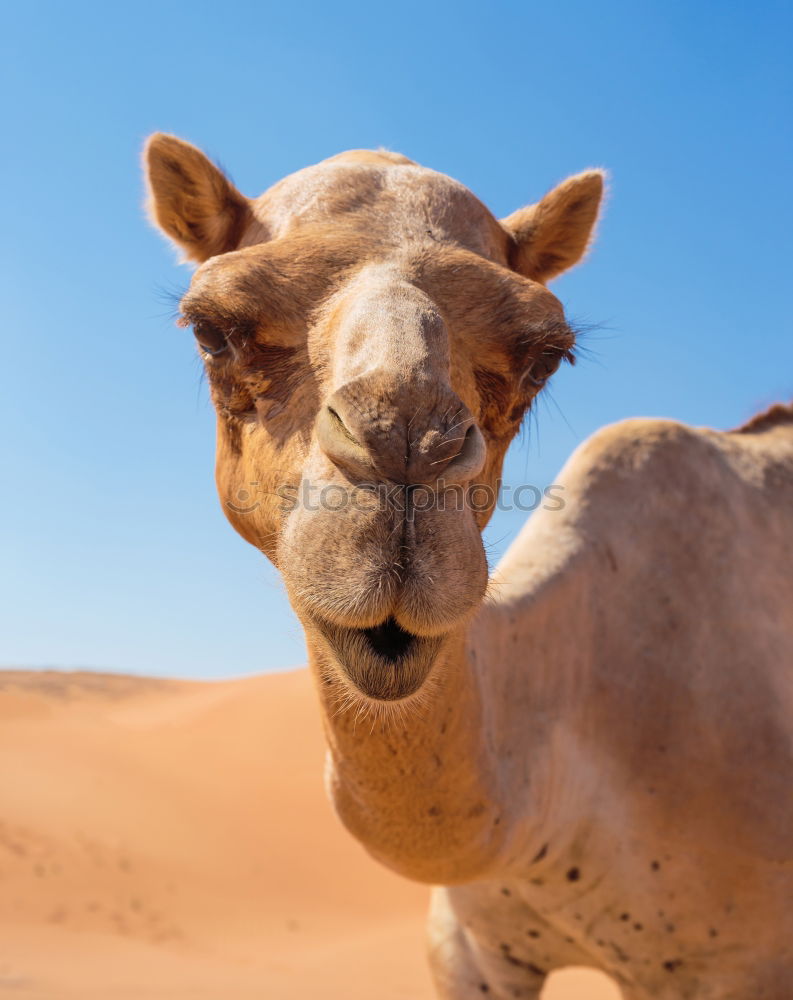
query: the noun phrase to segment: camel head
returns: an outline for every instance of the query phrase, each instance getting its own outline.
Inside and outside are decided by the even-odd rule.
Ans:
[[[349,151],[287,177],[257,199],[247,199],[195,146],[158,133],[147,142],[145,154],[152,218],[197,267],[181,306],[182,324],[193,328],[217,413],[217,484],[225,513],[239,534],[266,553],[280,571],[316,662],[353,696],[382,702],[409,698],[423,686],[446,641],[460,630],[484,597],[488,569],[480,535],[492,512],[505,452],[534,398],[561,362],[572,357],[574,335],[546,282],[577,262],[586,250],[598,212],[604,178],[598,170],[571,177],[540,200],[500,221],[463,185],[392,152]]]

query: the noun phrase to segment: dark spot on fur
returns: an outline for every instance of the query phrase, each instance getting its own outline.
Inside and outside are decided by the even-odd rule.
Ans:
[[[580,871],[578,867],[572,867],[567,871],[566,876],[567,880],[573,882],[580,880]]]
[[[545,977],[546,971],[532,962],[521,959],[511,954],[509,947],[502,945],[502,952],[504,959],[512,965],[523,969],[538,977]]]
[[[528,936],[534,939],[540,938],[540,932],[535,929],[531,929],[527,931]]]
[[[630,920],[630,914],[626,912],[620,915],[620,920],[624,922],[626,922]]]
[[[651,870],[656,871],[660,870],[660,862],[656,860],[654,860],[651,864]]]
[[[626,963],[630,961],[630,957],[618,944],[614,942],[610,942],[610,945],[619,961]]]
[[[548,843],[545,843],[536,854],[531,863],[535,864],[542,860],[546,857],[548,851],[549,845]]]
[[[676,929],[675,924],[670,922],[666,924],[666,928],[665,928],[668,933],[673,933]]]
[[[637,922],[633,925],[635,931],[641,931],[643,930],[643,926],[641,923]]]
[[[668,960],[663,963],[663,967],[666,971],[670,972],[674,972],[682,965],[682,961],[678,959],[674,960]]]
[[[481,982],[479,986],[480,991],[485,994],[489,993],[490,989],[489,985],[485,982]]]
[[[709,937],[714,938],[718,936],[718,930],[714,928],[710,928],[709,931]]]
[[[504,896],[508,897],[511,896],[511,891],[506,887],[502,887],[501,892]]]
[[[427,811],[429,815],[434,817],[441,815],[441,810],[439,806],[433,804]]]

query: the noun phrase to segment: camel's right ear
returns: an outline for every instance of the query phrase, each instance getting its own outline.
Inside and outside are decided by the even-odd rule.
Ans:
[[[192,144],[163,133],[156,133],[149,137],[144,149],[144,164],[150,196],[148,206],[151,218],[167,236],[183,249],[187,258],[200,263],[212,256],[236,249],[245,229],[252,218],[249,202],[205,155]]]

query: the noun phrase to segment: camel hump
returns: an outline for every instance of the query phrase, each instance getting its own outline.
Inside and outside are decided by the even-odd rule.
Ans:
[[[699,457],[702,451],[712,449],[711,439],[714,432],[704,431],[671,419],[661,418],[633,417],[600,428],[579,446],[570,458],[561,476],[581,482],[589,492],[600,482],[626,479],[635,485],[637,474],[649,474],[661,481],[666,468],[672,474],[686,464],[689,457]]]
[[[649,474],[658,488],[676,483],[683,487],[682,478],[686,469],[702,477],[710,465],[713,472],[727,464],[733,465],[738,454],[744,452],[739,435],[752,435],[780,428],[793,428],[793,404],[778,403],[733,430],[726,431],[705,427],[695,427],[672,419],[636,417],[626,419],[599,429],[573,453],[565,470],[578,480],[583,477],[589,486],[599,479]],[[759,460],[764,453],[768,462],[793,466],[793,461],[785,434],[784,440],[775,446],[770,439],[766,449],[759,440],[748,451]],[[738,467],[745,465],[745,461],[739,461]]]
[[[566,505],[562,514],[554,515],[557,529],[562,519],[590,538],[631,529],[631,534],[656,531],[678,531],[679,523],[715,525],[717,516],[727,526],[742,509],[748,523],[754,523],[760,510],[774,509],[788,526],[790,505],[793,500],[793,432],[793,414],[787,409],[773,412],[741,434],[691,426],[673,420],[654,418],[631,418],[599,429],[574,452],[556,481],[563,485]],[[776,428],[784,432],[763,434],[757,432]],[[761,537],[762,524],[753,524]]]
[[[783,424],[793,423],[793,401],[786,403],[775,403],[766,410],[754,415],[745,423],[734,429],[730,433],[743,434],[762,432]]]

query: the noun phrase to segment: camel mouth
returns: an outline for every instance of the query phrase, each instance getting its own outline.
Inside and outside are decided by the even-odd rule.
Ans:
[[[390,662],[395,663],[407,655],[418,637],[402,628],[393,617],[389,617],[386,621],[376,626],[360,630],[376,655],[382,657]]]
[[[318,625],[333,652],[334,657],[345,676],[361,693],[371,699],[382,701],[398,701],[415,693],[426,679],[442,642],[442,637],[423,637],[405,630],[392,616],[376,626],[361,629],[338,626],[326,623]]]

